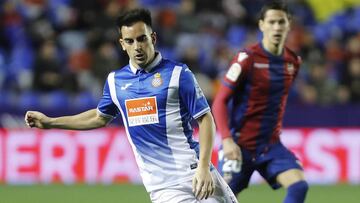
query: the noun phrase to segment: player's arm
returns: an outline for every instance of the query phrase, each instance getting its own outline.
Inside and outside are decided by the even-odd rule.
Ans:
[[[231,135],[228,125],[229,120],[227,110],[227,104],[229,100],[232,96],[234,91],[222,84],[221,91],[217,94],[213,103],[212,110],[213,111],[217,126],[220,132],[220,134],[222,138],[222,142],[224,155],[227,159],[234,160],[240,160],[242,159],[241,155],[240,148],[234,141]]]
[[[206,198],[214,193],[214,182],[211,175],[210,170],[210,162],[213,143],[214,132],[215,125],[212,116],[210,112],[210,108],[204,95],[195,77],[188,67],[185,66],[181,71],[179,79],[179,96],[181,100],[185,105],[189,113],[195,119],[196,119],[199,125],[200,141],[200,151],[199,158],[200,160],[193,179],[192,184],[193,191],[197,199],[201,199]]]
[[[227,107],[229,100],[234,96],[234,90],[239,83],[241,81],[245,78],[251,64],[251,60],[247,52],[240,52],[232,61],[228,70],[222,82],[220,87],[221,91],[218,92],[213,102],[212,110],[214,114],[215,121],[220,133],[222,140],[224,156],[228,159],[235,160],[242,160],[240,148],[234,141],[230,133],[228,111]]]
[[[59,129],[80,130],[86,130],[98,128],[106,126],[112,119],[112,118],[104,116],[97,112],[97,109],[93,109],[86,111],[76,115],[59,117],[49,117],[40,112],[34,111],[28,111],[25,116],[25,120],[26,124],[30,127],[34,127],[44,129],[48,129],[55,128]]]
[[[197,183],[197,189],[195,185],[193,186],[195,194],[200,199],[206,198],[214,192],[214,184],[211,176],[209,172],[210,170],[211,157],[213,145],[215,134],[215,123],[211,112],[207,112],[202,116],[197,119],[199,127],[199,137],[200,147],[199,162],[197,172],[198,179],[196,179],[204,182]],[[202,188],[202,190],[208,191],[206,192],[200,191],[200,186],[203,185],[207,188]]]

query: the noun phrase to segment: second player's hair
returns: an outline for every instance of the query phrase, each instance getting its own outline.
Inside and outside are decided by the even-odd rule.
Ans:
[[[123,13],[117,18],[116,23],[119,30],[121,30],[121,27],[124,26],[130,26],[137,22],[143,22],[148,26],[151,28],[152,28],[152,20],[150,11],[148,9],[138,8],[139,9],[135,9],[127,11]],[[120,33],[120,37],[122,37],[121,35],[121,31]]]
[[[291,13],[286,3],[282,2],[284,1],[274,0],[276,1],[271,1],[265,4],[262,8],[260,12],[259,18],[260,20],[264,20],[266,12],[269,10],[279,10],[284,11],[287,15],[288,19],[291,19]]]

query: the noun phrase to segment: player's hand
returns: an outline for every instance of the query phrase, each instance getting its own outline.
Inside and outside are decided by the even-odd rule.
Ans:
[[[28,126],[32,128],[34,127],[44,129],[50,128],[49,124],[50,120],[50,118],[43,114],[43,113],[35,111],[27,111],[25,115],[25,121]]]
[[[226,158],[230,160],[237,160],[241,162],[242,161],[242,157],[240,147],[235,143],[231,137],[229,138],[227,138],[222,141],[224,155],[225,157]]]
[[[202,168],[199,166],[196,170],[196,172],[192,182],[193,193],[194,193],[196,198],[200,200],[205,198],[206,199],[210,196],[214,194],[215,189],[215,185],[212,177],[210,171],[209,167],[206,167]]]

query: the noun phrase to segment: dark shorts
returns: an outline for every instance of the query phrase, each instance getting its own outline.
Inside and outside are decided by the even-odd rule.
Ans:
[[[265,153],[261,153],[255,154],[245,149],[241,149],[242,153],[243,160],[240,172],[233,172],[230,179],[228,180],[228,184],[235,194],[237,194],[248,186],[250,178],[255,170],[267,181],[270,186],[274,189],[281,187],[281,185],[277,183],[276,179],[277,175],[281,173],[290,169],[298,169],[303,170],[298,160],[293,153],[288,150],[282,143],[278,143],[271,145],[269,145],[268,149]],[[223,177],[225,175],[223,171],[224,160],[219,155],[219,159],[218,168],[220,173]]]

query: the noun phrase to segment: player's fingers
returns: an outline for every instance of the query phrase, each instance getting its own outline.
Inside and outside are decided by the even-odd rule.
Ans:
[[[239,154],[234,150],[232,152],[228,154],[227,158],[230,160],[237,160],[239,158]]]
[[[209,196],[213,195],[215,192],[215,185],[214,181],[211,181],[210,188]]]
[[[211,181],[213,180],[209,181],[206,187],[207,189],[206,190],[206,194],[205,192],[204,198],[206,199],[211,195],[213,194],[213,181]]]
[[[241,161],[241,153],[237,152],[234,160],[238,160]]]
[[[209,196],[211,191],[211,187],[212,186],[208,185],[203,196],[204,199],[207,199]]]
[[[239,158],[238,160],[241,162],[242,162],[242,155],[240,151]]]
[[[33,118],[33,113],[31,111],[27,111],[25,117],[26,118]]]
[[[197,197],[199,200],[203,199],[206,195],[207,191],[207,187],[205,183],[200,189],[199,187],[199,193]]]
[[[192,191],[195,195],[196,191],[197,180],[195,176],[192,181]]]
[[[30,122],[29,121],[28,126],[32,128],[33,127],[35,127],[35,122]]]
[[[198,198],[200,197],[200,195],[203,191],[202,190],[204,183],[205,182],[201,180],[199,181],[198,181],[196,186],[195,197]]]
[[[224,154],[225,158],[231,160],[233,159],[233,153],[231,152]]]

